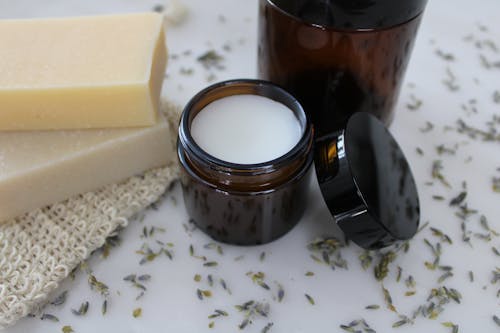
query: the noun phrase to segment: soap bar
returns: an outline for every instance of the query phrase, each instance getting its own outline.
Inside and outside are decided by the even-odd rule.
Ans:
[[[162,16],[157,13],[134,14],[69,18],[17,20],[0,20],[0,130],[27,130],[126,127],[149,126],[157,121],[159,97],[164,76],[167,56]]]
[[[105,129],[75,130],[18,132],[6,131],[0,133],[0,222],[7,219],[46,205],[64,200],[74,195],[98,189],[105,185],[119,182],[149,169],[166,165],[174,155],[169,122],[159,115],[159,121],[156,125],[149,127],[121,129]]]

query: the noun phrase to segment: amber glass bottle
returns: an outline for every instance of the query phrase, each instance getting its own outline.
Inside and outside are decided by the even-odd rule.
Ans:
[[[310,116],[319,136],[330,133],[344,127],[350,115],[359,111],[371,112],[389,126],[393,116],[393,110],[410,56],[426,2],[425,0],[260,0],[259,17],[259,42],[258,59],[259,77],[279,84],[296,97]]]

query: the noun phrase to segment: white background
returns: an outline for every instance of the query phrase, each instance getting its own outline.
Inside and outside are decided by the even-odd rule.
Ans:
[[[484,69],[479,59],[479,52],[495,61],[500,61],[500,53],[486,48],[480,50],[463,38],[470,34],[479,39],[491,39],[500,47],[499,1],[436,0],[428,5],[391,129],[409,159],[419,188],[423,221],[446,232],[454,240],[453,245],[443,245],[442,264],[454,266],[454,276],[442,284],[460,291],[464,297],[461,304],[450,303],[436,320],[417,318],[415,324],[393,329],[392,324],[398,320],[397,315],[386,309],[380,283],[373,278],[373,267],[364,272],[357,258],[362,249],[352,245],[341,250],[350,265],[348,270],[333,270],[312,260],[306,245],[317,236],[341,236],[314,187],[310,206],[304,219],[286,237],[265,246],[245,248],[222,245],[224,255],[202,247],[212,241],[198,230],[187,234],[182,225],[188,221],[179,187],[175,188],[157,211],[148,211],[144,222],[134,221],[121,234],[122,244],[113,250],[106,260],[95,254],[88,263],[97,277],[111,288],[107,315],[101,315],[102,297],[89,289],[85,274],[78,274],[74,281],[65,281],[58,292],[68,289],[68,299],[62,307],[49,306],[43,310],[58,317],[61,322],[55,323],[33,318],[24,319],[4,332],[60,332],[63,325],[71,325],[76,332],[235,332],[243,317],[233,306],[252,299],[270,303],[270,313],[267,319],[258,318],[243,331],[258,332],[269,322],[275,323],[269,332],[343,332],[338,326],[363,317],[378,332],[451,332],[442,322],[452,321],[460,326],[460,332],[498,332],[500,328],[491,320],[494,314],[500,317],[500,298],[495,297],[500,284],[491,285],[492,272],[500,263],[490,247],[500,248],[500,237],[486,242],[473,237],[473,248],[461,241],[460,224],[448,202],[461,191],[461,181],[468,181],[468,206],[477,209],[489,219],[490,226],[500,231],[500,193],[492,193],[492,176],[500,177],[500,143],[475,141],[442,128],[455,125],[458,117],[481,128],[495,114],[500,115],[500,104],[493,104],[493,92],[500,89],[500,68]],[[185,0],[190,15],[182,25],[170,28],[167,35],[170,52],[181,56],[170,60],[164,94],[182,106],[196,92],[207,85],[208,72],[196,61],[197,57],[212,48],[225,56],[225,71],[214,71],[217,80],[255,76],[256,56],[257,0]],[[398,257],[384,282],[399,312],[409,314],[425,301],[431,288],[438,286],[437,279],[443,272],[426,270],[424,263],[434,258],[422,239],[438,242],[427,228],[413,239],[409,253]],[[151,10],[155,2],[148,0],[14,0],[0,0],[0,18],[48,17],[141,11]],[[162,257],[140,266],[141,256],[135,253],[145,241],[154,249],[154,239],[174,243],[174,260]],[[152,275],[146,295],[136,302],[138,291],[122,278],[132,273]],[[431,180],[431,166],[434,159],[443,159],[444,172],[452,186],[450,190],[437,181],[431,186],[424,184]],[[412,274],[417,282],[416,295],[409,297],[403,294],[408,290],[403,281],[396,283],[396,268],[399,264],[403,269],[403,279]],[[263,271],[271,291],[263,290],[244,274],[249,271]],[[442,82],[446,77],[447,65],[456,75],[460,90],[452,93]],[[210,273],[217,279],[223,277],[232,291],[231,296],[217,284],[211,289],[204,278]],[[202,261],[189,256],[190,243],[196,252],[220,263],[216,268],[204,267]],[[438,156],[435,147],[440,144],[451,146],[461,143],[455,156]],[[144,226],[165,227],[166,233],[157,233],[153,239],[140,238]],[[229,312],[229,317],[215,319],[215,328],[208,329],[209,316],[215,308]],[[86,316],[78,317],[72,314],[70,308],[77,309],[83,301],[90,301],[90,307]],[[412,94],[424,102],[418,111],[410,111],[406,106]],[[455,61],[447,62],[434,54],[437,48],[455,55]],[[212,290],[213,296],[200,302],[196,295],[196,288]],[[476,98],[478,114],[465,111],[460,106]],[[281,282],[286,292],[282,303],[276,301],[276,284]],[[478,216],[473,216],[469,224],[472,230],[484,233],[478,222]],[[436,127],[427,134],[420,133],[426,122],[431,121]],[[142,307],[142,317],[133,319],[132,310]],[[182,75],[181,68],[194,68],[194,75]],[[304,297],[305,292],[313,297],[316,304],[311,306]],[[368,304],[380,304],[380,310],[365,310]],[[443,195],[447,201],[439,202],[432,199],[432,195]],[[202,282],[196,283],[192,278],[197,273],[203,276]],[[471,284],[468,277],[468,270],[474,271],[475,279]],[[416,146],[424,150],[424,157],[416,154]],[[267,258],[261,262],[258,257],[264,250]],[[316,273],[312,278],[303,275],[308,271]],[[222,49],[226,44],[231,48],[230,53]],[[235,261],[242,254],[244,259]]]

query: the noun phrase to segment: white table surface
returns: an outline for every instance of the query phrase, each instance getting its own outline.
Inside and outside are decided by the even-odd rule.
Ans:
[[[449,303],[437,319],[418,318],[413,325],[391,328],[399,316],[386,308],[380,283],[373,276],[373,267],[363,271],[357,257],[363,251],[354,245],[341,249],[349,270],[333,270],[312,260],[306,245],[317,236],[341,236],[314,186],[310,206],[303,220],[286,236],[270,244],[257,247],[235,247],[222,244],[223,255],[202,246],[212,241],[198,230],[187,233],[182,226],[189,220],[183,206],[180,188],[176,187],[156,211],[148,211],[144,220],[132,222],[120,235],[122,242],[105,260],[95,254],[88,262],[97,278],[107,284],[111,289],[106,316],[101,314],[102,297],[89,288],[86,275],[82,273],[62,284],[59,291],[68,290],[67,302],[61,306],[47,306],[44,311],[58,317],[60,321],[56,323],[36,318],[25,318],[4,332],[61,332],[62,325],[70,325],[77,332],[236,332],[243,317],[233,306],[251,300],[270,303],[269,318],[257,318],[242,331],[259,332],[269,322],[275,323],[269,332],[343,332],[338,326],[363,317],[377,332],[452,332],[441,323],[450,321],[459,325],[459,332],[499,332],[500,328],[492,319],[493,314],[500,317],[499,283],[492,285],[493,270],[500,265],[500,258],[493,253],[492,247],[500,248],[500,237],[494,237],[489,243],[472,236],[472,248],[461,241],[460,223],[448,201],[460,193],[462,181],[467,181],[467,204],[487,217],[491,227],[500,230],[500,193],[492,192],[492,177],[500,177],[500,142],[482,142],[443,128],[454,125],[459,118],[481,128],[495,114],[500,116],[500,104],[493,103],[493,92],[500,89],[500,68],[485,69],[478,56],[482,54],[492,61],[500,61],[500,54],[485,46],[481,50],[463,38],[471,34],[477,39],[492,39],[500,48],[499,1],[436,0],[428,5],[397,108],[397,114],[391,129],[410,161],[419,189],[423,221],[446,232],[453,240],[453,245],[443,244],[441,264],[454,266],[454,275],[441,284],[460,291],[463,297],[461,304]],[[184,24],[170,29],[167,36],[171,54],[192,53],[170,60],[164,92],[171,99],[183,106],[195,92],[206,86],[209,73],[195,59],[212,48],[224,55],[226,70],[214,72],[217,80],[255,76],[257,0],[185,0],[190,14]],[[423,238],[435,244],[438,240],[427,227],[412,240],[409,253],[398,256],[384,282],[399,313],[409,314],[425,301],[431,289],[440,285],[437,281],[442,271],[429,271],[423,263],[434,259]],[[0,0],[0,18],[19,18],[101,14],[150,10],[157,3],[152,0]],[[161,257],[139,266],[141,256],[135,253],[145,242],[155,249],[157,240],[174,243],[174,258]],[[132,273],[151,275],[151,280],[144,283],[148,289],[142,299],[134,300],[139,292],[122,279]],[[435,159],[441,159],[451,189],[434,180],[434,185],[425,185],[431,180],[431,166]],[[246,276],[247,271],[264,272],[271,291],[263,289]],[[448,66],[456,76],[460,89],[453,93],[443,84]],[[188,250],[191,243],[196,252],[218,262],[218,267],[204,267],[202,260],[191,257]],[[164,227],[167,231],[150,238],[140,238],[144,226]],[[442,144],[452,146],[458,142],[459,147],[455,155],[438,155],[435,146]],[[404,296],[407,289],[403,281],[410,273],[416,280],[415,296]],[[214,319],[215,328],[208,328],[208,317],[216,309],[226,310],[230,316]],[[79,318],[70,312],[85,301],[90,301],[89,312]],[[472,215],[468,227],[475,232],[485,233],[479,223],[479,215]],[[407,109],[412,94],[424,102],[416,112]],[[455,61],[445,61],[434,52],[438,49],[455,54]],[[200,301],[196,294],[196,288],[212,290],[213,296]],[[286,293],[282,302],[276,300],[277,286],[274,281],[281,283]],[[463,109],[462,104],[469,105],[471,99],[476,99],[477,114]],[[222,277],[233,292],[230,296],[217,282]],[[428,133],[420,132],[428,120],[436,127]],[[213,288],[208,287],[206,274],[212,274],[217,283]],[[403,280],[396,282],[396,266],[403,267]],[[141,318],[133,318],[132,311],[139,307],[143,309]],[[182,75],[181,68],[194,68],[194,75]],[[380,304],[378,311],[364,309],[369,304]],[[432,195],[443,195],[447,200],[440,202],[432,199]],[[305,292],[314,298],[315,306],[307,303]],[[204,278],[199,284],[192,279],[196,273]],[[469,270],[474,271],[474,282],[469,282]],[[417,146],[424,151],[423,157],[416,153]],[[304,276],[308,270],[316,274],[311,277]],[[231,52],[224,51],[224,45],[230,45]],[[259,257],[265,250],[266,256],[262,262]]]

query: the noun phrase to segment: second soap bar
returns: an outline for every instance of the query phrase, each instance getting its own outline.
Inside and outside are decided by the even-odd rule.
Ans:
[[[159,115],[159,121],[153,126],[139,128],[45,131],[15,132],[0,131],[0,224],[6,220],[38,208],[64,200],[73,196],[98,189],[106,185],[119,182],[150,169],[163,166],[169,163],[174,155],[170,125],[165,117]]]
[[[149,126],[157,121],[158,104],[167,58],[163,28],[162,15],[155,13],[132,14],[71,18],[21,20],[0,20],[0,89],[0,130],[34,130]]]

